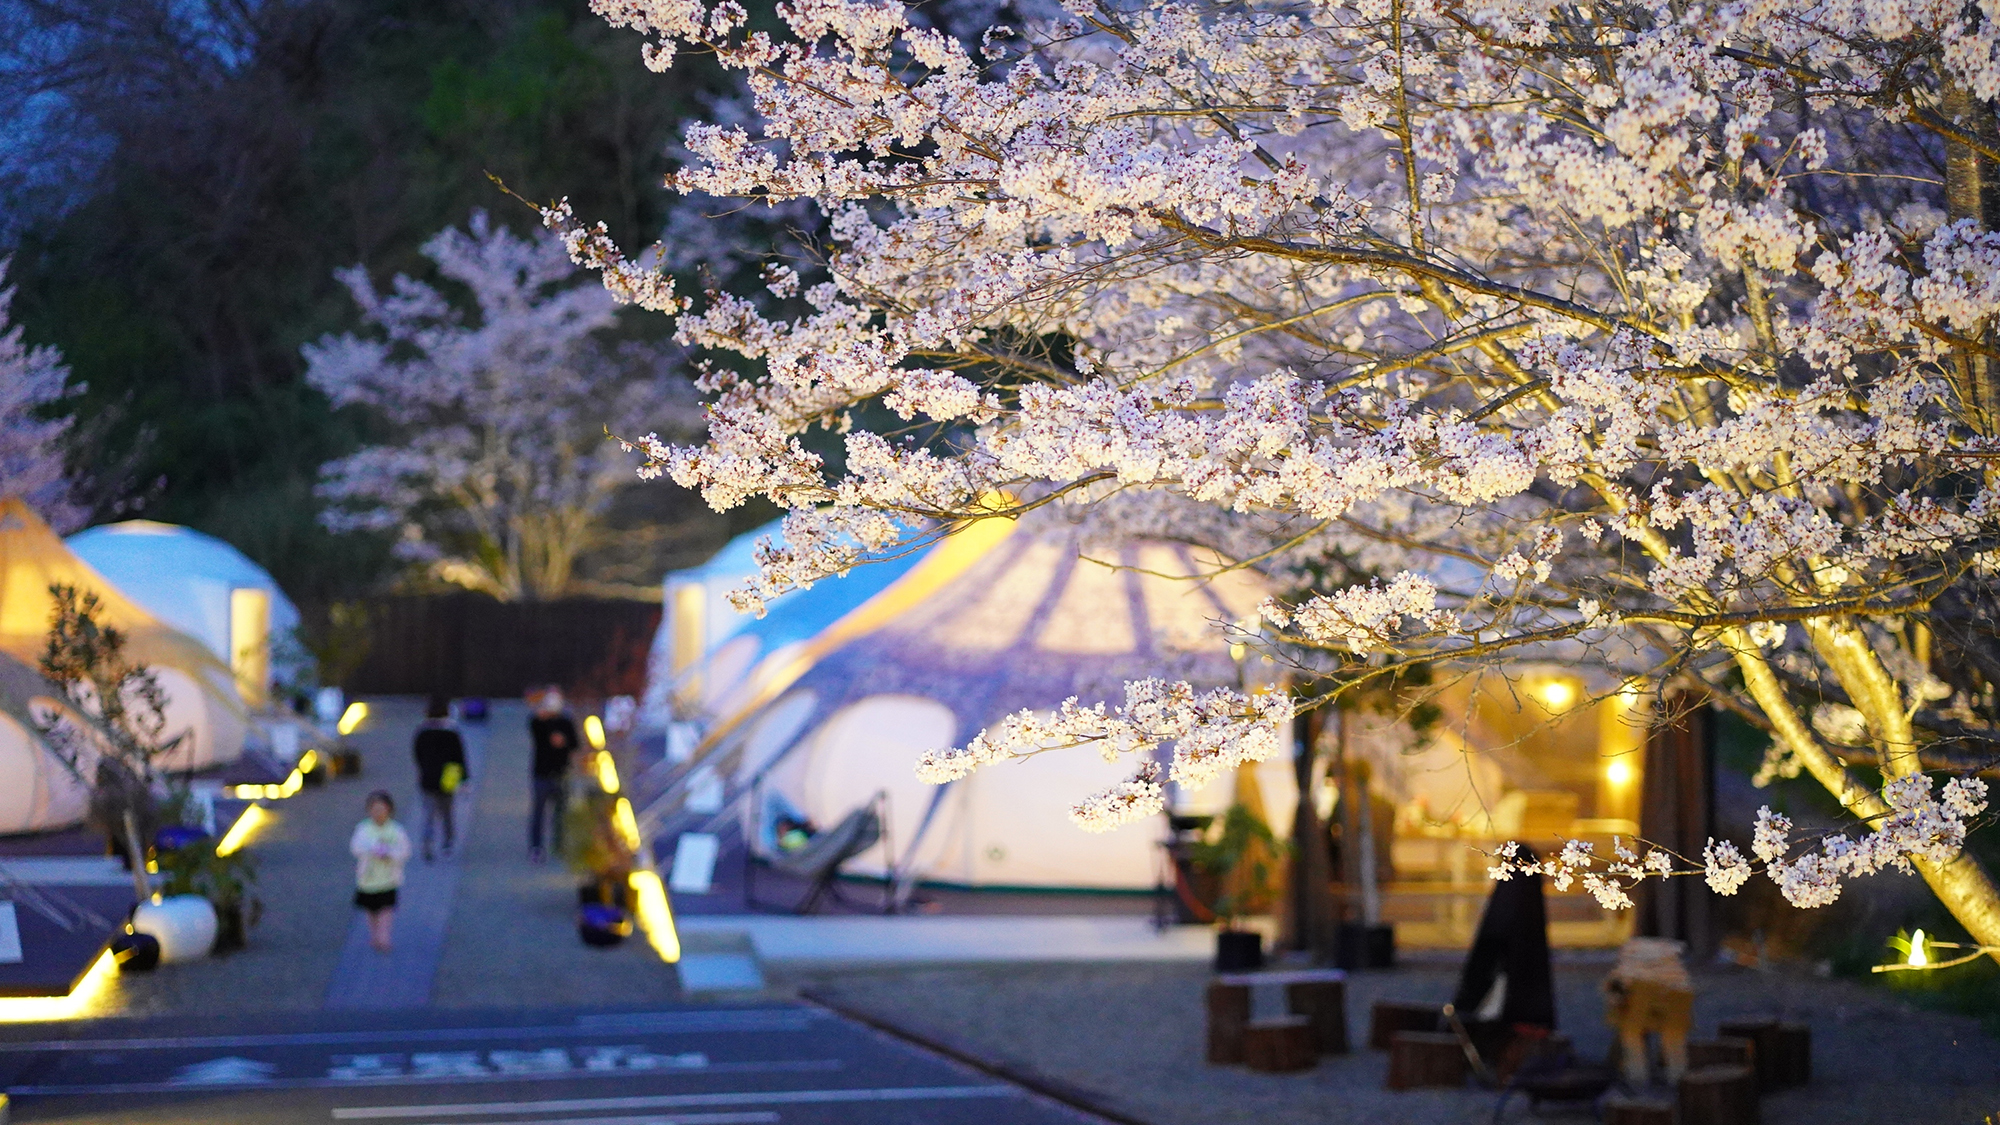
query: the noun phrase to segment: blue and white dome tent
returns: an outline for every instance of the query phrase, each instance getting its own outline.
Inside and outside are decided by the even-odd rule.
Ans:
[[[245,702],[255,706],[265,702],[273,675],[289,678],[303,656],[291,641],[301,619],[297,609],[270,574],[229,543],[189,528],[148,520],[132,520],[90,528],[68,538],[66,546],[141,607],[166,624],[201,641],[234,675]]]

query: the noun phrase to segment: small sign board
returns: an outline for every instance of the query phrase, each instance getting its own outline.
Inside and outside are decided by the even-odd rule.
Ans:
[[[669,880],[670,891],[682,894],[708,894],[712,888],[714,871],[719,852],[719,838],[712,833],[685,832],[680,835],[676,847]]]

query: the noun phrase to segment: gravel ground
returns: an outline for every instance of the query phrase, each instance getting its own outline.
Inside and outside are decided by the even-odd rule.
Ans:
[[[1375,998],[1445,1001],[1457,975],[1452,965],[1420,966],[1355,976],[1350,982],[1347,1020],[1358,1050],[1297,1075],[1264,1075],[1204,1064],[1201,1017],[1206,971],[1199,965],[995,966],[809,973],[784,980],[943,1044],[1088,1092],[1102,1105],[1153,1125],[1318,1125],[1331,1122],[1455,1125],[1491,1121],[1495,1095],[1479,1090],[1390,1092],[1384,1089],[1385,1055],[1364,1050],[1367,1013]],[[1697,1034],[1712,1034],[1717,1020],[1747,1015],[1781,1015],[1813,1026],[1814,1080],[1807,1088],[1771,1095],[1762,1105],[1763,1125],[1882,1125],[1893,1122],[1981,1125],[2000,1110],[2000,1043],[1983,1033],[1975,1020],[1915,1011],[1883,992],[1846,982],[1729,969],[1698,975]],[[1559,1019],[1582,1053],[1601,1058],[1610,1042],[1596,988],[1609,963],[1572,963],[1558,966]],[[1508,1119],[1528,1117],[1518,1102]]]

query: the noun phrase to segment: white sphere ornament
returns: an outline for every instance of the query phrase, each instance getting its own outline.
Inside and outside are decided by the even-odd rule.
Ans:
[[[212,904],[204,895],[186,894],[138,904],[131,921],[135,932],[151,935],[159,942],[161,963],[173,963],[197,960],[207,956],[213,948],[218,928],[217,915]]]

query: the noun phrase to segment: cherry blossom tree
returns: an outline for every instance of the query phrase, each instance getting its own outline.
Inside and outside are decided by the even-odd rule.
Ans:
[[[83,527],[89,513],[74,501],[62,443],[73,423],[72,417],[48,417],[48,408],[60,405],[79,389],[67,386],[68,371],[54,347],[27,347],[20,324],[9,326],[9,310],[15,290],[5,285],[7,261],[0,259],[0,491],[21,496],[61,534]]]
[[[1796,905],[1831,902],[1846,880],[1890,867],[1916,872],[1982,945],[2000,947],[2000,890],[1961,844],[1986,802],[1974,770],[1994,765],[1996,433],[2000,433],[2000,182],[2000,26],[1980,7],[1920,0],[1804,5],[1395,0],[1069,0],[1053,20],[964,40],[914,25],[891,0],[789,0],[778,31],[752,30],[735,0],[592,0],[612,23],[637,29],[655,70],[696,51],[742,73],[756,112],[752,125],[695,123],[674,188],[754,204],[816,207],[828,218],[821,266],[771,265],[766,294],[685,294],[559,202],[543,216],[616,297],[672,316],[682,342],[707,350],[708,435],[697,445],[643,440],[647,469],[699,489],[718,510],[764,495],[792,511],[742,602],[748,608],[917,537],[1056,505],[1156,527],[1312,585],[1266,606],[1260,643],[1344,691],[1417,664],[1465,670],[1550,653],[1630,679],[1690,683],[1771,733],[1768,775],[1809,774],[1855,818],[1849,829],[1801,841],[1775,813],[1761,819],[1750,860],[1726,840],[1693,857],[1572,846],[1540,868],[1619,906],[1637,881],[1695,871],[1729,894],[1760,866]],[[1077,810],[1095,828],[1158,811],[1164,779],[1192,783],[1281,747],[1287,699],[1147,681],[1124,699],[1016,717],[921,765],[934,780],[1054,747],[1084,745],[1140,760],[1132,780]],[[814,425],[845,435],[837,470],[802,440]]]
[[[309,381],[339,405],[366,405],[389,429],[394,439],[334,461],[324,468],[320,492],[332,503],[325,518],[329,528],[394,532],[403,557],[426,563],[444,581],[511,599],[558,597],[571,587],[578,557],[606,540],[605,516],[620,488],[631,486],[630,464],[606,434],[612,429],[691,416],[685,380],[667,371],[667,357],[657,348],[609,343],[616,305],[599,286],[578,283],[578,272],[552,234],[520,237],[476,211],[466,230],[446,229],[422,247],[445,281],[470,293],[470,311],[437,286],[398,275],[389,293],[379,292],[360,266],[341,272],[370,332],[326,337],[305,347]]]

